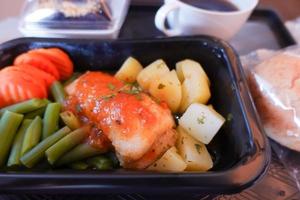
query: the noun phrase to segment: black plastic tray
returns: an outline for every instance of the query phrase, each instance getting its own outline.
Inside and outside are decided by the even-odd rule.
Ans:
[[[270,162],[270,148],[257,120],[237,55],[227,43],[208,37],[179,38],[142,40],[105,41],[101,42],[94,40],[48,39],[29,38],[11,41],[0,46],[0,68],[11,64],[14,58],[19,54],[33,48],[55,46],[63,49],[70,54],[75,64],[75,69],[79,71],[88,70],[116,70],[127,57],[132,55],[141,61],[144,65],[162,57],[172,68],[177,61],[187,58],[197,60],[203,65],[211,80],[212,98],[211,102],[218,111],[225,117],[229,114],[233,115],[233,120],[226,123],[212,143],[209,148],[216,158],[214,169],[207,173],[161,173],[139,172],[120,170],[104,172],[98,172],[92,171],[82,172],[70,170],[53,170],[45,171],[39,170],[25,171],[0,171],[0,191],[39,192],[72,192],[79,193],[83,192],[108,193],[133,192],[150,193],[178,193],[183,192],[212,193],[229,193],[238,192],[256,183],[261,176],[265,173]]]

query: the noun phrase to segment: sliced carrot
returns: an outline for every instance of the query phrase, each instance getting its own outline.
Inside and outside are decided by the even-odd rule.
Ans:
[[[9,82],[7,83],[8,85],[10,81],[16,83],[20,84],[21,87],[22,85],[23,84],[32,85],[32,87],[37,88],[36,95],[44,97],[47,97],[47,87],[45,83],[42,79],[36,77],[32,77],[26,73],[24,72],[15,71],[9,70],[9,67],[4,70],[1,70],[0,73],[0,84],[6,84],[2,82]],[[17,95],[15,94],[14,94],[15,96]]]
[[[45,72],[33,66],[29,65],[19,65],[17,66],[10,66],[3,69],[3,71],[16,71],[23,72],[29,75],[34,79],[42,80],[46,85],[48,89],[56,79],[52,75]]]
[[[2,102],[0,102],[0,107],[6,106],[20,102],[34,98],[46,98],[45,94],[41,91],[40,87],[39,87],[31,82],[22,80],[20,77],[16,76],[7,76],[0,73],[0,99],[2,99]]]
[[[1,96],[1,92],[0,94],[0,108],[5,107],[5,103]]]
[[[7,95],[2,96],[4,102],[6,102],[8,104],[12,104],[13,102],[13,101],[10,94],[9,95],[9,90],[8,85],[4,84],[3,85],[1,84],[0,88],[2,85],[2,91]]]
[[[73,72],[73,63],[70,58],[65,52],[58,48],[53,48],[45,49],[41,48],[39,49],[35,49],[28,52],[29,53],[37,53],[46,57],[53,63],[55,64],[60,74],[61,79],[64,80],[68,79],[72,74]]]
[[[32,52],[34,53],[25,53],[20,55],[15,59],[14,64],[15,65],[22,65],[27,64],[35,67],[50,74],[55,77],[55,79],[59,80],[60,78],[59,72],[56,66],[48,59],[46,57],[39,54]]]
[[[37,75],[32,75],[28,69],[26,72],[26,69],[21,69],[20,70],[21,66],[7,66],[9,67],[5,67],[2,71],[1,69],[1,75],[6,74],[6,76],[10,77],[13,76],[17,76],[21,77],[21,79],[29,80],[29,81],[34,83],[38,85],[43,85],[41,86],[47,87],[47,85],[44,79],[40,78],[42,77]]]
[[[18,68],[10,66],[11,67],[7,67],[0,71],[2,76],[13,77],[19,77],[20,79],[21,80],[31,82],[36,85],[40,87],[42,92],[47,95],[47,84],[43,78],[37,74],[36,76],[29,73],[29,70],[25,71],[26,70],[19,71],[21,70],[17,70]]]

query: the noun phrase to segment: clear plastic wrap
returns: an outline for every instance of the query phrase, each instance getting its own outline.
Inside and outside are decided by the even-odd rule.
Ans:
[[[288,169],[288,170],[295,179],[300,190],[300,46],[293,46],[278,52],[267,50],[259,50],[241,58],[247,77],[252,96],[266,133],[271,140],[272,147],[282,162]]]
[[[57,37],[102,38],[116,38],[125,19],[129,5],[130,0],[27,0],[25,3],[19,26],[20,31],[27,36],[50,37]]]

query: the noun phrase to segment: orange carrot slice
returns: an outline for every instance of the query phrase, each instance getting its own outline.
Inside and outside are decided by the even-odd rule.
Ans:
[[[1,70],[0,73],[0,84],[6,85],[10,83],[10,81],[16,83],[18,83],[21,87],[22,85],[23,84],[32,85],[33,88],[38,88],[35,90],[37,90],[35,94],[39,96],[46,97],[47,97],[47,88],[45,83],[42,79],[37,77],[33,77],[28,74],[24,72],[14,71],[8,69],[11,67],[9,67],[4,70]],[[9,82],[6,84],[2,82],[4,82]],[[17,96],[17,94],[14,94],[14,96]]]
[[[17,103],[34,98],[44,98],[48,97],[41,91],[41,88],[31,82],[22,80],[21,78],[15,75],[16,76],[9,76],[9,77],[5,74],[0,73],[0,102],[0,107],[2,107]]]
[[[59,80],[60,78],[59,72],[55,65],[48,59],[45,57],[39,54],[35,53],[25,53],[20,55],[15,59],[14,64],[15,65],[25,65],[25,64],[33,66],[37,68],[50,74],[55,77],[55,79]]]
[[[50,74],[47,73],[33,66],[29,65],[19,65],[17,66],[10,66],[3,69],[3,71],[16,71],[25,73],[29,75],[34,79],[37,79],[43,81],[48,89],[56,79]]]
[[[59,72],[61,79],[64,80],[68,79],[72,74],[73,72],[73,63],[70,58],[65,52],[58,48],[51,48],[47,49],[39,48],[41,49],[36,49],[29,51],[30,55],[32,53],[36,53],[44,56],[50,60],[53,64],[55,64]]]

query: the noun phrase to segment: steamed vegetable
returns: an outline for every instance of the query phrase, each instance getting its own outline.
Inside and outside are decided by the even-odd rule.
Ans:
[[[73,71],[73,63],[70,58],[65,52],[58,48],[50,48],[46,49],[42,48],[38,48],[40,49],[35,49],[28,52],[29,55],[38,55],[42,56],[46,59],[53,63],[58,71],[61,80],[65,80],[69,78],[72,75]]]
[[[213,166],[213,162],[211,157],[205,145],[195,139],[179,126],[177,129],[178,134],[177,145],[178,151],[181,156],[185,161],[187,165],[186,171],[206,171],[212,168]]]
[[[30,168],[37,164],[45,155],[46,150],[57,142],[64,137],[71,131],[68,127],[64,127],[56,132],[52,135],[48,137],[21,157],[21,161],[26,167]]]
[[[156,80],[150,83],[149,93],[154,97],[161,101],[162,101],[166,102],[173,113],[177,113],[182,97],[181,84],[179,81],[176,73],[175,70],[170,71],[172,72],[168,72],[163,75]]]
[[[135,82],[138,75],[143,68],[141,64],[135,58],[131,57],[129,57],[123,64],[120,69],[119,69],[115,75],[116,78],[123,81],[128,83],[132,83]]]
[[[30,124],[31,124],[32,120],[26,119],[24,119],[14,139],[14,141],[12,145],[8,161],[7,166],[10,167],[14,166],[18,166],[22,163],[20,161],[21,155],[21,153],[22,145],[26,131]]]
[[[80,143],[86,138],[88,129],[85,127],[78,129],[70,133],[66,136],[60,140],[52,146],[46,151],[46,155],[49,163],[52,164],[53,164],[66,153]]]
[[[179,120],[179,125],[192,136],[199,141],[205,144],[211,143],[210,142],[219,130],[223,124],[224,124],[225,120],[222,116],[213,109],[212,109],[208,106],[201,104],[197,103],[193,103],[195,104],[190,105],[186,111]]]
[[[150,86],[151,82],[155,81],[163,75],[168,72],[169,72],[169,69],[165,62],[163,60],[159,59],[149,65],[145,68],[138,74],[137,79],[138,84],[142,87],[143,90],[148,90]]]
[[[210,98],[211,96],[209,85],[210,85],[209,80],[206,74],[199,63],[189,60],[185,60],[176,64],[176,70],[179,78],[182,82],[182,99],[181,104],[179,110],[182,114],[187,108],[187,107],[193,103],[199,103],[206,104]]]
[[[113,162],[108,158],[104,156],[96,156],[98,157],[91,158],[87,160],[87,163],[93,167],[99,170],[105,170],[112,169],[113,167]]]
[[[38,144],[41,138],[42,130],[42,120],[38,115],[31,123],[27,129],[26,129],[22,145],[21,151],[21,155],[23,155],[30,150],[37,144]]]
[[[46,108],[46,106],[43,107],[38,109],[31,112],[25,114],[24,117],[26,119],[33,119],[38,116],[42,118],[44,115]]]
[[[51,86],[51,93],[55,101],[61,104],[63,103],[66,97],[66,94],[62,85],[59,81],[55,81]]]
[[[67,164],[87,158],[103,153],[107,150],[104,150],[92,147],[90,144],[86,143],[83,143],[78,145],[70,151],[61,157],[58,161],[56,165],[63,165]]]
[[[187,166],[187,165],[181,156],[177,153],[177,149],[174,147],[172,147],[158,160],[146,169],[151,170],[165,172],[181,172],[185,170]]]
[[[0,110],[0,116],[7,110],[13,112],[19,113],[22,114],[37,110],[38,109],[43,107],[47,105],[50,102],[46,99],[32,99],[27,101],[26,101],[15,104],[5,107],[1,109]]]
[[[74,113],[70,111],[67,111],[60,113],[60,116],[63,121],[67,126],[73,130],[80,128],[81,124],[79,120],[74,114]]]
[[[6,162],[7,157],[8,155],[15,136],[17,132],[17,130],[23,119],[23,115],[21,114],[14,113],[9,111],[5,111],[3,115],[0,120],[0,167],[2,167]]]
[[[43,134],[42,132],[43,139],[44,139],[51,135],[56,131],[59,129],[59,116],[61,108],[61,104],[57,103],[50,103],[49,105],[48,103],[46,110],[44,114],[43,125]]]
[[[61,79],[60,78],[60,75],[58,70],[56,66],[49,60],[42,55],[35,53],[24,53],[20,55],[15,59],[14,64],[15,66],[22,65],[30,65],[39,69],[51,75],[57,80]]]

